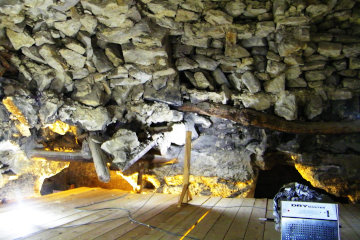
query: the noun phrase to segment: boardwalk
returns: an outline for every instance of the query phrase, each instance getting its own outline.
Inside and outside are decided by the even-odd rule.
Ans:
[[[189,205],[178,208],[177,204],[178,196],[165,194],[134,194],[118,190],[108,190],[96,188],[80,188],[45,196],[40,198],[30,199],[20,203],[5,204],[0,207],[0,239],[85,239],[119,239],[126,240],[137,239],[141,240],[164,239],[209,239],[213,240],[220,239],[231,240],[280,239],[280,234],[274,230],[274,223],[258,221],[260,217],[272,217],[272,200],[247,198],[247,199],[211,197],[194,197]],[[360,239],[360,205],[340,205],[342,239]]]

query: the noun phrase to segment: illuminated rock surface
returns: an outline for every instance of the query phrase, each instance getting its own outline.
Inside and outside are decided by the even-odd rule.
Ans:
[[[348,197],[353,201],[359,201],[359,169],[360,143],[359,134],[331,136],[314,135],[310,136],[294,135],[240,126],[232,122],[178,111],[177,107],[187,102],[195,103],[210,102],[243,108],[249,108],[279,116],[289,121],[316,122],[358,120],[360,115],[359,104],[360,82],[360,2],[352,0],[340,1],[204,1],[127,0],[123,1],[18,1],[3,1],[0,5],[0,72],[2,77],[0,83],[0,143],[11,143],[16,150],[0,149],[4,158],[0,160],[0,192],[17,189],[16,181],[28,189],[38,188],[44,177],[52,175],[64,168],[66,164],[40,161],[30,163],[24,154],[30,149],[55,146],[59,149],[86,147],[86,135],[90,133],[99,136],[115,167],[122,168],[141,147],[157,138],[159,144],[153,149],[171,159],[177,157],[183,146],[185,129],[193,132],[192,166],[191,170],[193,185],[191,191],[197,194],[224,196],[251,196],[260,169],[267,169],[280,160],[269,156],[280,153],[290,156],[281,163],[293,165],[311,184],[337,196]],[[183,150],[179,156],[180,162],[172,168],[168,165],[149,169],[148,176],[165,185],[157,191],[176,193],[181,186]],[[120,137],[115,135],[120,131],[128,132]],[[76,133],[70,128],[76,125]]]

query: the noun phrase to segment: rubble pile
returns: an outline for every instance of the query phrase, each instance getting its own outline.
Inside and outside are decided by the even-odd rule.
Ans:
[[[159,150],[163,156],[176,156],[184,143],[184,130],[192,130],[194,143],[193,174],[198,176],[216,177],[234,182],[255,183],[257,169],[265,166],[264,152],[278,148],[268,141],[273,133],[262,130],[242,127],[230,122],[175,110],[185,102],[198,103],[207,101],[268,112],[290,121],[296,120],[309,121],[356,119],[359,115],[360,67],[360,2],[353,0],[308,1],[298,0],[236,0],[232,1],[188,0],[129,0],[115,1],[75,0],[65,1],[43,0],[21,1],[14,0],[0,3],[0,52],[11,53],[9,63],[17,68],[19,74],[9,77],[17,80],[1,79],[0,86],[1,139],[16,141],[21,147],[31,135],[36,139],[42,126],[53,123],[58,120],[77,126],[82,133],[97,132],[106,138],[101,148],[113,157],[113,164],[122,169],[129,160],[129,156],[145,146],[146,141],[157,140]],[[343,196],[351,195],[355,199],[360,199],[354,178],[360,174],[359,169],[340,181],[350,185],[341,192],[326,189],[332,193]],[[159,178],[163,178],[167,167],[153,171]],[[250,185],[235,189],[237,195],[247,192]],[[313,169],[305,174],[316,178],[318,169]],[[286,149],[286,153],[301,154],[301,150],[293,151]],[[355,157],[359,161],[359,149],[353,149]],[[171,174],[177,174],[181,171],[180,164]],[[338,174],[346,172],[344,164]],[[320,181],[319,187],[325,188]]]

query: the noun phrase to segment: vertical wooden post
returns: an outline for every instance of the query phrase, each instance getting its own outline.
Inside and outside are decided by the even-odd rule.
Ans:
[[[137,193],[141,193],[143,189],[143,177],[144,169],[144,165],[141,161],[139,164],[139,169],[137,183],[137,190],[136,188]]]
[[[184,166],[183,183],[183,187],[178,204],[178,207],[180,207],[182,203],[188,203],[189,200],[191,200],[191,196],[188,188],[190,183],[189,184],[190,173],[190,169],[191,149],[191,137],[192,133],[191,131],[187,131],[186,134],[185,152],[184,159]]]

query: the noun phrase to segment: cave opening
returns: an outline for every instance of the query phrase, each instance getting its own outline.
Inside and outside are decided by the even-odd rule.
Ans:
[[[270,170],[260,170],[259,173],[256,186],[254,198],[265,198],[272,199],[277,194],[281,187],[289,183],[293,182],[297,182],[304,185],[311,186],[310,182],[306,181],[296,169],[294,166],[281,164],[274,165]]]
[[[271,169],[265,170],[259,170],[258,176],[255,189],[254,196],[256,198],[262,198],[273,199],[282,187],[290,183],[296,182],[309,187],[313,189],[324,196],[327,200],[342,203],[349,203],[349,199],[344,197],[339,197],[329,193],[322,189],[314,187],[311,183],[302,177],[302,176],[294,166],[290,164],[275,164]]]

